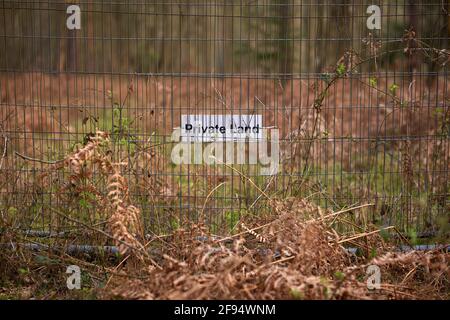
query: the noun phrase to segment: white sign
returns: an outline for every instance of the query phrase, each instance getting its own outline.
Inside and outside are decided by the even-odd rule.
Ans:
[[[181,141],[186,142],[202,142],[225,141],[257,141],[263,139],[263,130],[262,115],[212,115],[200,114],[198,115],[181,115]]]
[[[77,5],[71,5],[67,7],[66,13],[71,15],[67,18],[66,22],[66,25],[69,30],[81,29],[81,11],[79,6]]]
[[[66,270],[66,273],[71,275],[67,277],[66,283],[69,290],[77,289],[81,289],[81,271],[79,266],[75,265],[69,265]]]
[[[366,283],[367,283],[367,288],[370,290],[376,289],[380,289],[381,287],[381,274],[380,267],[376,265],[369,265],[366,271],[366,274],[369,275],[369,276]]]
[[[370,5],[367,9],[367,14],[371,14],[366,21],[366,25],[369,30],[380,30],[381,28],[381,10],[379,6],[375,5]]]

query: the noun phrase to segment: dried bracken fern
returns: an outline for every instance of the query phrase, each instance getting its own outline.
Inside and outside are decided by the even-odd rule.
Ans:
[[[114,163],[110,158],[110,141],[108,133],[97,131],[95,135],[90,136],[85,145],[66,157],[62,162],[54,165],[53,169],[59,170],[67,167],[70,171],[69,182],[64,184],[60,191],[75,190],[82,187],[84,191],[88,190],[92,194],[96,195],[97,202],[103,204],[99,208],[104,210],[108,219],[109,228],[121,254],[126,254],[131,252],[130,250],[142,251],[143,247],[139,239],[143,239],[143,231],[140,210],[131,204],[129,196],[127,182],[125,178],[121,173],[121,167],[126,166],[126,163]],[[90,178],[95,167],[99,169],[98,172],[106,178],[106,196],[86,178]],[[84,181],[83,185],[80,181]]]
[[[251,221],[244,221],[241,225],[245,231],[237,237],[228,237],[229,241],[215,240],[208,235],[204,227],[195,225],[190,228],[180,229],[173,235],[172,239],[165,239],[161,262],[162,269],[143,267],[126,271],[131,275],[134,271],[141,276],[146,273],[148,279],[136,285],[136,280],[125,281],[121,278],[116,280],[104,293],[105,297],[119,297],[133,299],[307,299],[378,299],[395,298],[402,299],[421,298],[422,288],[431,283],[436,287],[433,298],[441,298],[440,292],[448,288],[448,254],[438,252],[398,254],[385,254],[371,260],[364,261],[348,253],[339,243],[339,236],[326,222],[325,215],[314,205],[303,200],[286,199],[269,201],[275,213],[270,222],[260,227],[253,226]],[[365,281],[367,267],[372,264],[377,264],[387,272],[398,273],[394,279],[383,274],[383,283],[380,290],[369,290]],[[418,288],[410,288],[411,281],[429,274],[429,279]],[[430,291],[426,291],[426,297],[431,298]],[[410,271],[414,268],[415,274]]]
[[[74,153],[68,156],[65,161],[66,165],[76,174],[80,174],[84,165],[88,161],[93,160],[97,156],[99,156],[98,152],[100,151],[98,149],[101,144],[109,143],[108,134],[106,133],[98,130],[94,137],[90,137],[85,146],[78,150]]]
[[[109,172],[107,188],[108,192],[109,206],[112,213],[109,220],[110,229],[114,238],[117,239],[120,253],[124,254],[128,253],[130,248],[142,248],[140,241],[136,238],[139,234],[142,240],[142,233],[141,214],[139,209],[129,203],[128,189],[127,187],[125,178],[119,173],[118,165],[114,166],[109,163],[102,163],[106,167],[110,167],[112,171],[107,170]]]
[[[242,222],[241,223],[241,227],[247,232],[256,238],[259,242],[264,243],[268,242],[268,240],[260,234],[250,229]]]
[[[342,238],[331,226],[329,217],[335,217],[334,213],[324,210],[302,198],[268,199],[266,205],[272,208],[273,215],[265,218],[270,221],[260,226],[261,220],[243,220],[239,222],[243,231],[237,236],[228,237],[228,241],[213,238],[204,225],[193,225],[177,229],[170,239],[165,237],[155,254],[159,259],[159,269],[145,259],[137,259],[134,264],[124,264],[125,268],[119,271],[120,277],[114,277],[102,294],[106,297],[119,297],[131,299],[349,299],[370,299],[448,298],[449,278],[449,254],[437,251],[429,252],[395,253],[386,251],[387,247],[380,245],[377,258],[365,260],[351,255],[341,245]],[[139,258],[146,252],[142,243],[143,236],[141,212],[130,200],[128,183],[121,171],[128,163],[116,163],[111,160],[109,134],[98,132],[79,149],[54,166],[59,169],[68,168],[70,172],[68,188],[72,190],[88,190],[96,196],[108,218],[108,228],[121,254],[135,253]],[[383,281],[380,291],[370,291],[364,279],[366,268],[374,263],[383,270]],[[104,178],[106,194],[91,181],[93,171]],[[368,231],[364,237],[366,245],[381,239]],[[154,245],[160,238],[154,238]],[[344,241],[350,237],[346,233]]]

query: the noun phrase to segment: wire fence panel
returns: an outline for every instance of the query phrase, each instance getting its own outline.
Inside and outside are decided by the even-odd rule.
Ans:
[[[103,176],[101,166],[87,170],[87,159],[96,152],[89,149],[93,143],[113,162],[127,180],[124,197],[141,210],[148,230],[159,232],[179,227],[187,221],[204,221],[217,233],[233,230],[242,215],[264,216],[267,198],[305,198],[333,210],[361,204],[373,204],[351,217],[355,224],[395,225],[405,231],[436,232],[447,225],[450,209],[449,170],[450,156],[449,59],[449,6],[447,1],[355,1],[351,0],[177,1],[14,1],[2,0],[0,9],[1,177],[1,213],[11,225],[28,230],[69,231],[81,223],[99,228],[107,217],[108,197],[112,178]],[[108,146],[97,140],[97,131],[109,133]]]

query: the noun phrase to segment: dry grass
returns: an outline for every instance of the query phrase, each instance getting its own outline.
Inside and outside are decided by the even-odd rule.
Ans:
[[[439,75],[427,79],[418,73],[407,77],[385,73],[358,74],[355,69],[362,61],[356,52],[348,51],[326,72],[283,82],[275,78],[242,78],[187,77],[109,76],[27,73],[0,76],[0,135],[2,139],[0,192],[4,195],[0,215],[0,243],[6,250],[0,250],[0,296],[31,298],[38,288],[44,288],[40,298],[72,297],[65,288],[65,266],[79,264],[90,279],[89,285],[96,297],[141,299],[450,299],[449,252],[442,250],[401,253],[395,250],[398,241],[384,242],[380,232],[397,233],[401,242],[408,245],[408,241],[393,225],[379,229],[368,220],[367,207],[372,206],[376,215],[398,209],[401,220],[406,215],[407,227],[421,217],[431,228],[433,210],[444,213],[441,231],[448,240],[447,196],[450,152],[447,141],[450,126],[449,81]],[[233,113],[263,114],[264,126],[280,128],[284,179],[289,178],[288,187],[297,184],[292,193],[321,194],[375,202],[333,213],[297,196],[276,198],[269,182],[264,189],[233,167],[241,194],[235,196],[236,189],[231,189],[230,201],[252,201],[247,189],[257,189],[259,208],[267,208],[255,216],[240,213],[230,232],[217,236],[202,220],[209,214],[204,210],[210,197],[222,184],[233,184],[224,171],[207,168],[187,172],[194,179],[188,204],[201,209],[199,223],[171,219],[176,215],[174,201],[184,201],[182,174],[181,166],[178,181],[166,158],[166,147],[158,148],[154,145],[165,145],[181,114]],[[165,207],[166,222],[176,222],[169,234],[144,235],[144,207],[136,204],[138,193],[148,208]],[[84,243],[116,245],[120,254],[115,259],[104,254],[97,257],[68,255],[64,248],[80,241]],[[40,227],[77,234],[66,238],[36,239],[23,234],[20,229],[36,227],[41,218]],[[426,46],[437,60],[449,59],[447,51],[430,48],[416,39],[412,31],[404,36],[405,54],[413,55],[411,48]],[[368,290],[366,270],[372,264],[381,268],[382,284],[380,289]],[[325,181],[307,181],[306,168],[326,172]],[[378,206],[381,193],[384,200],[408,196],[410,200],[393,205],[383,202],[380,211]],[[32,252],[27,244],[46,246],[47,251]],[[381,48],[367,41],[372,56]],[[343,246],[357,247],[358,255],[350,254]],[[430,216],[422,217],[414,211],[416,206]],[[343,173],[350,173],[354,180],[342,181]],[[386,194],[385,177],[394,188]],[[325,190],[330,176],[334,190]],[[370,185],[371,174],[375,183]],[[206,199],[196,199],[202,194]]]
[[[392,299],[449,299],[449,254],[440,251],[396,253],[392,245],[384,242],[373,227],[353,232],[338,233],[336,223],[347,224],[345,216],[360,210],[363,206],[336,212],[322,209],[306,200],[292,197],[282,199],[270,198],[267,194],[260,201],[270,208],[271,214],[241,218],[238,233],[220,237],[214,236],[205,225],[187,223],[168,235],[155,235],[149,239],[143,236],[141,211],[130,202],[127,177],[121,173],[127,163],[113,161],[109,135],[98,130],[86,143],[60,161],[50,165],[52,172],[69,170],[68,182],[71,188],[82,187],[96,174],[105,177],[105,194],[99,185],[87,184],[92,192],[97,195],[97,209],[106,219],[106,231],[90,227],[93,231],[109,238],[118,246],[123,259],[118,264],[113,261],[96,261],[89,263],[58,251],[33,253],[20,246],[10,254],[0,253],[1,271],[3,277],[31,289],[45,282],[51,289],[42,298],[67,296],[60,269],[69,264],[81,264],[90,276],[96,297],[136,299]],[[372,264],[378,265],[382,271],[382,285],[380,290],[368,290],[366,282],[366,268]],[[2,215],[2,224],[8,231],[0,236],[3,243],[17,243],[23,240]],[[342,244],[350,244],[363,250],[361,256],[352,255],[345,250]],[[25,267],[26,272],[18,278],[14,274]],[[55,262],[42,265],[42,260]],[[65,219],[78,221],[66,215]]]
[[[132,249],[141,249],[143,248],[137,237],[143,238],[143,228],[140,210],[130,203],[127,181],[121,173],[120,167],[128,165],[125,163],[113,163],[110,156],[110,142],[108,134],[97,130],[95,136],[91,137],[84,147],[69,155],[64,162],[64,165],[69,167],[72,174],[70,179],[72,184],[77,183],[82,177],[86,176],[86,170],[91,170],[88,175],[89,176],[96,166],[100,169],[100,173],[107,177],[106,189],[107,193],[105,199],[101,199],[99,203],[106,203],[104,210],[107,212],[109,228],[112,236],[115,240],[121,254],[127,254]],[[96,194],[101,193],[97,191]]]
[[[375,240],[374,246],[379,250],[378,256],[371,259],[352,256],[339,244],[341,237],[329,226],[330,214],[320,214],[321,210],[305,201],[291,199],[271,202],[275,213],[262,228],[250,225],[245,227],[242,235],[225,241],[214,239],[203,226],[195,225],[179,230],[169,238],[164,239],[165,246],[159,253],[161,269],[135,264],[121,267],[121,276],[114,276],[107,287],[101,292],[101,296],[107,298],[118,297],[130,299],[392,299],[448,299],[450,255],[442,252],[422,252],[396,253],[386,244],[380,246],[381,239],[375,235],[365,237],[365,240]],[[380,290],[368,290],[366,282],[366,268],[373,263],[381,267],[383,283]],[[136,274],[145,279],[126,278]],[[258,233],[251,230],[258,229]]]
[[[195,85],[182,78],[176,79],[170,87],[168,79],[134,78],[133,90],[114,79],[105,83],[95,78],[65,78],[66,85],[54,84],[62,80],[42,75],[41,82],[50,90],[39,90],[40,97],[29,96],[27,88],[22,88],[23,95],[14,101],[9,79],[2,79],[2,96],[1,129],[9,144],[8,151],[3,146],[1,192],[15,197],[15,204],[22,202],[58,204],[56,208],[37,208],[44,219],[48,211],[52,212],[48,225],[55,230],[63,229],[68,221],[87,228],[78,239],[67,239],[62,245],[78,241],[117,245],[124,259],[118,264],[114,261],[86,263],[60,252],[34,253],[20,247],[11,255],[6,251],[0,254],[1,286],[5,286],[4,278],[34,288],[46,282],[55,292],[42,298],[58,297],[66,293],[63,277],[53,278],[67,264],[82,264],[92,278],[96,295],[103,298],[162,299],[449,299],[449,254],[440,251],[395,253],[392,244],[383,242],[375,227],[365,221],[359,226],[345,218],[347,214],[326,211],[302,198],[260,199],[259,205],[270,209],[271,214],[240,217],[238,234],[223,234],[217,239],[204,224],[180,223],[170,235],[154,235],[150,240],[144,236],[142,209],[131,200],[133,193],[148,196],[150,206],[161,204],[174,208],[172,201],[183,198],[182,185],[162,179],[170,170],[164,155],[147,140],[149,147],[136,145],[132,155],[113,144],[108,133],[93,130],[91,120],[98,120],[106,108],[130,94],[124,109],[135,126],[129,131],[149,133],[158,128],[155,137],[166,135],[177,125],[171,122],[184,112],[199,113],[220,110],[231,112],[231,105],[252,106],[247,112],[264,114],[265,126],[279,126],[283,138],[282,153],[286,171],[291,172],[305,162],[327,164],[331,159],[342,166],[339,170],[371,172],[371,139],[392,136],[399,141],[385,144],[384,155],[399,152],[400,161],[390,168],[404,175],[409,188],[422,184],[415,165],[428,168],[430,192],[442,197],[448,192],[447,174],[450,154],[444,138],[422,142],[401,139],[410,136],[442,136],[448,124],[448,81],[437,80],[432,88],[421,87],[420,81],[400,84],[396,100],[363,83],[364,79],[340,79],[329,88],[319,114],[313,107],[323,82],[294,80],[283,86],[275,80],[201,79]],[[1,228],[8,231],[0,235],[0,243],[16,243],[29,240],[16,233],[17,226],[22,226],[21,215],[8,210],[1,211]],[[195,181],[207,180],[205,195],[222,183],[229,182],[223,174],[207,167]],[[381,267],[383,284],[380,290],[367,290],[366,269],[372,263]],[[88,202],[90,216],[80,221],[75,204],[86,193],[92,195]],[[22,168],[14,155],[15,150],[33,157],[33,164]],[[59,161],[50,163],[44,159],[55,159],[73,140],[77,142],[70,153]],[[368,190],[358,196],[360,200],[377,198],[379,189]],[[360,248],[362,256],[351,255],[344,249],[343,244]],[[378,79],[378,87],[386,89],[396,79]],[[35,261],[37,256],[59,262],[45,266]],[[54,110],[52,97],[58,96],[58,106],[64,101],[66,109]],[[54,92],[55,88],[75,86],[79,92],[62,91]],[[51,144],[56,154],[49,156],[44,152]],[[356,154],[361,155],[362,164],[349,158]],[[25,276],[17,276],[17,270],[27,269]],[[79,119],[89,119],[79,129]],[[238,176],[240,186],[250,186]],[[14,208],[7,198],[4,208]],[[71,207],[67,212],[58,212],[60,207]],[[206,203],[199,199],[202,214]],[[168,118],[167,108],[170,104],[173,112]],[[83,143],[78,135],[82,130],[85,135]],[[412,215],[412,208],[405,208],[407,214]],[[442,207],[449,205],[443,198]],[[53,138],[59,143],[48,143]],[[84,105],[97,106],[90,109]]]

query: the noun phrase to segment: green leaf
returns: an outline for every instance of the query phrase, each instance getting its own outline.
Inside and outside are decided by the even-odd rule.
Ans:
[[[340,271],[336,271],[335,273],[335,277],[339,280],[343,280],[345,276],[345,275],[344,273]]]
[[[396,84],[394,83],[390,86],[389,90],[392,95],[396,95],[396,90],[400,87]]]
[[[28,274],[29,272],[29,270],[24,268],[19,268],[18,271],[20,274]]]
[[[390,235],[388,230],[384,229],[381,229],[379,233],[380,235],[383,239],[384,240],[386,241],[390,239]]]
[[[303,293],[299,290],[295,288],[291,288],[290,291],[290,295],[291,295],[293,299],[302,300],[304,297]]]
[[[377,251],[375,247],[372,247],[371,250],[370,254],[370,258],[375,258],[377,255]]]
[[[411,228],[408,231],[408,235],[410,239],[411,244],[415,245],[416,243],[417,245],[417,231],[415,229]]]
[[[328,73],[321,73],[320,75],[320,79],[324,81],[328,84],[329,84],[332,78],[332,74]]]
[[[345,74],[346,70],[346,68],[344,64],[342,63],[340,63],[336,69],[336,72],[338,76],[343,76]]]

